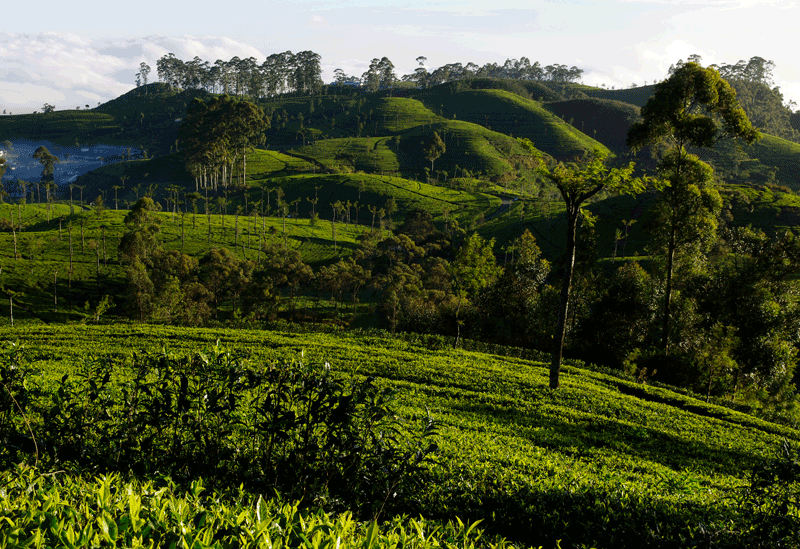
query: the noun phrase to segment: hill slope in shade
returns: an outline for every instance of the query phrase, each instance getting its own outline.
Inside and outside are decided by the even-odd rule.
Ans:
[[[430,107],[437,101],[442,101],[441,109],[446,118],[468,121],[483,126],[488,129],[511,136],[528,138],[542,151],[558,159],[570,159],[596,149],[609,151],[604,145],[582,133],[550,112],[537,102],[504,90],[492,89],[488,90],[470,90],[460,91],[449,97],[445,95],[434,95],[419,96]]]
[[[640,119],[639,107],[621,101],[594,98],[596,99],[574,99],[563,101],[547,103],[544,107],[563,120],[567,121],[573,126],[587,136],[591,136],[617,154],[627,154],[629,150],[625,143],[628,131],[631,125]]]

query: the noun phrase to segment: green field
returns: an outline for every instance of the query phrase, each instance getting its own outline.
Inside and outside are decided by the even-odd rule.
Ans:
[[[42,384],[49,385],[75,370],[86,355],[124,357],[142,349],[158,354],[163,346],[174,354],[199,350],[218,339],[234,352],[248,356],[251,362],[301,360],[319,368],[326,361],[341,376],[376,376],[380,384],[398,391],[398,414],[416,419],[429,412],[439,425],[439,453],[420,498],[422,515],[439,520],[483,521],[481,527],[527,546],[555,547],[555,540],[562,540],[562,547],[671,547],[679,540],[688,547],[712,541],[723,542],[744,535],[736,501],[747,481],[750,470],[773,456],[781,440],[800,443],[800,432],[666,390],[575,367],[565,367],[562,388],[554,392],[546,389],[547,367],[534,361],[473,352],[445,350],[435,338],[422,345],[401,339],[386,339],[377,334],[324,334],[215,329],[182,329],[141,325],[0,328],[0,339],[19,342],[29,348],[32,368],[40,372]]]

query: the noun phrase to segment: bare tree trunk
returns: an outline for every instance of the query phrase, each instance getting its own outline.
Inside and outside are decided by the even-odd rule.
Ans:
[[[71,228],[71,220],[68,226],[69,249],[69,259],[70,271],[72,270],[73,264],[73,246]]]
[[[15,261],[18,260],[17,243],[16,229],[15,229],[13,221],[13,209],[12,212],[12,224],[11,222],[12,228],[14,251],[14,257]]]
[[[675,240],[675,230],[673,226],[671,231],[668,246],[666,273],[666,283],[664,309],[662,323],[662,349],[665,355],[669,353],[670,320],[671,310],[671,297],[673,282],[672,282],[674,266],[674,258],[676,249]]]
[[[567,215],[567,253],[561,290],[559,314],[556,330],[554,336],[550,372],[550,380],[549,385],[552,390],[559,387],[560,370],[562,361],[571,286],[575,259],[576,237],[577,222],[579,211],[578,207],[572,208],[568,206]]]

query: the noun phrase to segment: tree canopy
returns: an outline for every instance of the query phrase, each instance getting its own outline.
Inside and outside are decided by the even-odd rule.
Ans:
[[[61,161],[44,146],[39,146],[33,154],[32,157],[39,160],[43,167],[42,180],[51,180],[54,172],[54,164]]]
[[[549,168],[544,162],[539,165],[538,171],[540,175],[554,184],[559,191],[566,206],[567,226],[567,246],[557,325],[555,330],[550,369],[550,388],[555,389],[561,384],[559,379],[566,331],[566,324],[575,262],[577,223],[580,217],[591,219],[581,210],[584,204],[602,190],[606,190],[631,194],[641,193],[644,189],[644,181],[639,178],[633,178],[634,166],[633,162],[621,168],[607,168],[606,157],[600,151],[596,151],[585,163],[561,164]],[[519,139],[520,143],[530,151],[537,153],[529,139]]]
[[[187,110],[186,116],[179,129],[179,138],[182,143],[184,157],[188,170],[195,175],[197,181],[202,180],[205,187],[210,181],[215,187],[221,174],[223,184],[227,186],[232,180],[234,165],[238,160],[242,160],[241,171],[243,175],[246,171],[246,157],[248,150],[255,145],[263,142],[263,131],[269,127],[269,122],[262,109],[251,102],[223,94],[205,102],[196,98]]]
[[[642,109],[642,121],[631,125],[626,143],[635,151],[645,146],[655,146],[661,156],[658,168],[663,179],[661,207],[662,228],[666,231],[664,249],[666,253],[666,286],[664,300],[662,349],[665,354],[669,350],[670,314],[675,253],[702,233],[715,230],[716,224],[712,218],[719,205],[719,195],[709,188],[713,171],[688,151],[689,147],[711,148],[723,138],[737,138],[751,143],[760,137],[736,99],[736,93],[714,68],[704,68],[694,61],[678,65],[667,80],[658,85],[653,95]]]

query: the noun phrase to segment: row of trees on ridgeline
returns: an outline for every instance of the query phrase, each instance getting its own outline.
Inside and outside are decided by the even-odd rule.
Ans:
[[[237,56],[228,61],[216,60],[213,65],[196,56],[193,60],[185,62],[170,53],[157,61],[157,70],[160,80],[173,86],[185,89],[200,89],[212,93],[247,95],[254,99],[268,98],[288,92],[317,93],[322,89],[321,56],[311,51],[305,51],[293,54],[290,50],[282,53],[272,54],[259,64],[256,58],[241,59]],[[399,81],[416,83],[418,87],[426,87],[451,81],[477,77],[490,77],[563,83],[579,81],[583,73],[583,69],[557,64],[543,66],[538,62],[531,63],[528,58],[508,59],[502,65],[490,63],[480,66],[470,62],[465,65],[458,63],[448,64],[429,72],[424,66],[426,58],[421,56],[417,58],[419,66],[413,73],[398,78],[393,63],[386,57],[372,59],[368,69],[360,77],[348,75],[340,68],[335,71],[335,83],[342,85],[360,85],[371,91],[393,87]],[[137,78],[138,84],[143,77],[145,85],[149,67],[142,62]]]
[[[160,80],[172,86],[187,89],[201,89],[211,93],[219,93],[241,95],[248,95],[254,98],[265,98],[288,92],[317,93],[323,85],[321,74],[321,56],[313,51],[304,51],[294,54],[290,51],[271,55],[260,65],[254,56],[242,60],[237,56],[228,61],[218,60],[212,65],[196,56],[192,61],[185,62],[175,57],[172,52],[157,61],[157,72]]]

